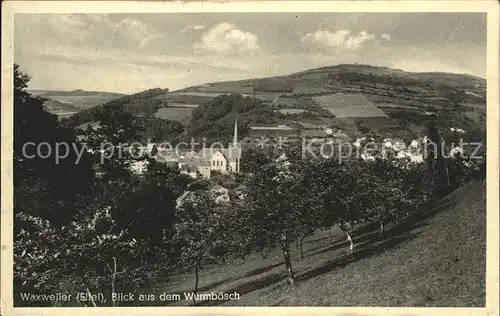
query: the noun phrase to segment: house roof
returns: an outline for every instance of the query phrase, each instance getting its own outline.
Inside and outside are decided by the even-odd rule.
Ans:
[[[328,135],[324,130],[320,130],[316,129],[317,130],[304,130],[301,132],[301,136],[304,137],[327,137]]]
[[[74,128],[74,129],[79,130],[84,130],[84,131],[88,129],[88,127],[92,128],[93,130],[97,130],[100,126],[100,121],[91,121],[79,125],[75,127]]]
[[[211,194],[209,191],[205,190],[197,190],[193,191],[187,190],[182,195],[177,198],[176,202],[178,207],[182,205],[182,203],[188,199],[198,196],[207,196]]]
[[[183,161],[179,160],[179,162],[183,163],[181,166],[181,171],[188,172],[196,172],[202,167],[210,167],[210,161],[206,160],[195,160],[188,159]]]
[[[279,125],[275,126],[250,126],[249,128],[253,130],[292,130],[294,129],[290,127],[285,125]]]
[[[234,187],[234,191],[242,191],[247,189],[247,186],[243,185],[241,185],[237,186],[235,189]]]
[[[178,197],[176,201],[179,206],[189,195],[190,195],[191,191],[185,191],[182,195]]]
[[[284,161],[288,160],[288,158],[286,154],[287,153],[284,153],[278,157],[275,161],[277,162]]]
[[[228,161],[234,161],[237,159],[241,158],[242,149],[238,147],[232,147],[228,148],[204,148],[199,151],[197,155],[199,157],[206,161],[210,160],[215,153],[220,152]]]
[[[222,190],[227,191],[228,189],[220,185],[217,184],[211,187],[212,192],[213,191],[217,191]]]
[[[179,153],[174,150],[163,149],[159,149],[156,155],[157,157],[166,158],[177,158],[180,156]]]

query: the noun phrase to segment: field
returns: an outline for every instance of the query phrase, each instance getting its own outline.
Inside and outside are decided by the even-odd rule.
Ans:
[[[169,92],[171,93],[164,94],[157,96],[153,97],[153,99],[166,100],[164,101],[175,103],[179,103],[196,104],[198,105],[207,102],[220,95],[222,93],[214,93],[192,92]]]
[[[303,113],[308,111],[304,109],[280,109],[279,112],[283,114],[298,114]]]
[[[100,105],[112,100],[113,100],[125,95],[121,94],[104,92],[82,91],[83,90],[72,91],[60,91],[38,90],[29,90],[30,93],[55,100],[64,103],[68,104],[73,105],[81,109],[85,109]]]
[[[169,102],[166,106],[166,107],[183,108],[195,108],[199,106],[198,104],[180,103],[173,102]]]
[[[379,109],[365,97],[359,94],[349,95],[341,93],[336,93],[338,94],[323,96],[319,96],[313,97],[313,100],[319,104],[322,107],[328,110],[338,118],[374,117],[388,117],[383,111]]]
[[[235,84],[230,84],[212,85],[208,84],[203,86],[193,87],[193,88],[200,92],[205,92],[226,93],[248,94],[253,94],[253,87],[248,87],[242,86]]]
[[[299,124],[300,124],[303,129],[323,129],[327,125],[325,122],[321,121],[322,122],[316,121],[315,122],[316,124],[303,120],[304,121],[290,121]]]
[[[59,111],[55,110],[54,111],[50,111],[51,113],[56,115],[58,119],[58,120],[62,120],[62,119],[70,117],[78,112],[63,111]]]
[[[179,121],[179,122],[191,117],[191,115],[193,108],[182,108],[164,107],[166,108],[161,108],[155,113],[155,117],[163,119],[166,119],[175,121]]]
[[[325,87],[320,87],[302,86],[298,85],[294,87],[293,93],[298,94],[306,94],[325,93],[331,93],[332,91],[332,89],[324,88]]]
[[[296,289],[292,290],[285,282],[286,275],[280,250],[273,251],[266,259],[255,253],[245,263],[237,263],[224,267],[211,266],[200,275],[200,293],[223,291],[227,293],[238,292],[242,297],[237,301],[228,301],[223,305],[254,306],[433,306],[447,307],[472,306],[479,307],[485,305],[485,247],[486,237],[485,182],[471,182],[443,199],[425,207],[409,216],[398,224],[392,223],[383,238],[378,234],[378,227],[361,227],[356,231],[354,239],[356,246],[352,257],[346,255],[347,243],[343,234],[338,230],[334,230],[334,240],[331,244],[327,232],[321,231],[306,239],[304,246],[304,259],[300,259],[298,251],[292,247],[292,263],[297,279]],[[169,280],[161,281],[147,289],[147,293],[176,293],[193,290],[194,280],[193,275],[181,273]],[[188,301],[170,302],[174,305],[190,305]],[[202,306],[214,305],[215,301],[206,301],[198,304]]]

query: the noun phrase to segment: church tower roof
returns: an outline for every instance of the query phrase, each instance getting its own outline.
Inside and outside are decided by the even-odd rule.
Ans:
[[[238,120],[236,116],[234,128],[233,141],[233,146],[237,146],[238,144]]]

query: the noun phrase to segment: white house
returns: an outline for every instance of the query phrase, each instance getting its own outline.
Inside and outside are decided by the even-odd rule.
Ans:
[[[160,148],[155,157],[158,160],[167,163],[176,163],[181,173],[196,178],[201,175],[204,178],[210,179],[212,171],[217,171],[221,173],[236,172],[240,172],[240,165],[242,152],[242,148],[238,141],[237,126],[237,120],[236,118],[234,129],[233,143],[228,146],[228,148],[204,148],[197,152],[182,152],[171,150],[167,150]]]
[[[199,151],[196,156],[203,160],[207,160],[210,161],[210,167],[212,171],[217,171],[222,173],[235,172],[240,172],[240,165],[242,152],[242,148],[237,139],[238,138],[237,129],[237,120],[236,118],[234,129],[233,143],[228,146],[228,148],[204,148]]]

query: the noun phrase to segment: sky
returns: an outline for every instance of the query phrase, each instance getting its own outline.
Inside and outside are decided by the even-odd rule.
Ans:
[[[203,83],[290,74],[308,69],[345,63],[358,63],[395,68],[417,72],[437,71],[469,74],[486,78],[486,14],[482,13],[142,13],[138,14],[16,14],[14,22],[14,59],[22,71],[31,75],[30,89],[68,90],[81,89],[85,90],[133,93],[156,87],[174,90]]]

